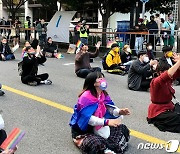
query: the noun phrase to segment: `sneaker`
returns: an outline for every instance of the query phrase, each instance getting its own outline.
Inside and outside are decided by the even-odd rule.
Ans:
[[[115,152],[109,149],[105,149],[107,150],[104,150],[104,154],[117,154]]]
[[[46,80],[44,81],[45,85],[51,85],[52,83],[52,81],[48,79],[49,80]]]
[[[33,82],[28,82],[28,85],[33,86],[37,86],[37,82],[35,81],[31,81]]]
[[[4,91],[0,90],[0,96],[3,96],[5,94]]]

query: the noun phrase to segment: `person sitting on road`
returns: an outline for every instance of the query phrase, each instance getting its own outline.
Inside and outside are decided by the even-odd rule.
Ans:
[[[151,84],[150,85],[150,90],[151,102],[148,109],[148,115],[147,120],[149,124],[153,124],[161,131],[167,131],[176,133],[180,133],[180,110],[176,107],[172,101],[172,98],[175,97],[175,90],[172,86],[172,82],[179,77],[180,77],[180,56],[174,53],[173,58],[175,64],[170,67],[167,63],[160,59],[157,65],[156,70],[158,76],[152,80]]]
[[[108,94],[106,90],[107,84],[103,74],[100,72],[93,72],[88,74],[85,80],[82,92],[80,93],[78,101],[74,109],[74,113],[71,118],[70,123],[72,135],[73,140],[76,146],[81,149],[83,153],[91,153],[95,154],[106,153],[122,153],[127,150],[128,142],[130,137],[129,134],[129,129],[125,125],[121,123],[120,119],[117,118],[122,115],[129,115],[130,113],[129,109],[127,108],[120,109],[116,107]]]
[[[28,41],[26,41],[24,46],[22,50],[22,54],[21,57],[23,58],[25,53],[26,47],[31,46],[30,42]]]
[[[8,60],[12,60],[16,58],[15,57],[10,48],[7,42],[7,40],[4,36],[1,41],[0,48],[0,60],[4,61]]]
[[[147,43],[146,46],[146,51],[149,58],[150,61],[151,59],[154,60],[155,58],[153,47],[151,43]]]
[[[123,66],[119,52],[120,50],[119,45],[116,43],[115,43],[111,45],[111,49],[106,58],[107,70],[108,73],[118,74],[122,74],[120,73],[124,74],[126,70],[126,68],[127,67]]]
[[[152,71],[151,66],[155,65],[157,62],[157,60],[151,60],[149,63],[149,59],[147,54],[146,51],[140,51],[138,54],[138,59],[133,61],[132,65],[130,67],[128,74],[128,87],[130,90],[139,91],[147,91],[150,87],[150,83],[152,79],[153,78],[148,78],[153,75],[153,69]]]
[[[31,42],[31,47],[35,50],[37,50],[37,48],[39,45],[39,41],[37,39],[33,39],[32,44]]]
[[[0,85],[0,96],[3,96],[5,94],[3,90],[1,89],[2,87],[1,83]]]
[[[47,58],[48,57],[55,57],[55,53],[56,55],[58,51],[57,50],[57,45],[53,42],[51,37],[48,37],[47,42],[44,47],[43,51]]]
[[[170,67],[174,65],[175,63],[173,60],[173,54],[172,47],[170,46],[166,46],[162,48],[162,50],[164,54],[161,58],[160,56],[160,60],[164,61],[164,63],[165,63],[170,66]],[[180,85],[180,78],[178,78],[174,81],[175,85]]]
[[[123,48],[123,51],[121,53],[121,60],[124,66],[126,66],[126,70],[129,70],[130,66],[132,63],[133,62],[132,57],[132,50],[131,50],[129,45],[125,45]]]
[[[44,63],[46,60],[45,56],[44,56],[40,50],[40,49],[39,45],[36,52],[31,46],[27,46],[29,47],[26,47],[26,52],[23,59],[22,68],[22,72],[21,79],[22,83],[27,84],[33,86],[35,86],[41,84],[46,84],[48,85],[52,83],[52,81],[50,80],[48,80],[49,75],[46,73],[38,75],[37,76],[38,70],[38,64]]]
[[[94,53],[88,52],[88,46],[84,44],[83,45],[78,53],[76,54],[75,59],[75,72],[78,77],[84,78],[91,72],[97,71],[101,72],[101,68],[97,67],[91,67],[90,64],[90,58],[94,58],[98,56],[99,52],[100,43],[99,41],[96,45],[96,51]]]

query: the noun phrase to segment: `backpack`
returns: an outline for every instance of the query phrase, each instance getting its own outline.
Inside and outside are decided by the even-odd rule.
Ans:
[[[23,70],[22,69],[23,61],[22,61],[18,63],[18,70],[19,76],[22,76]]]
[[[112,57],[112,60],[114,56],[109,52],[112,50],[108,50],[110,51],[106,52],[102,59],[102,65],[104,70],[107,70],[108,69],[108,65],[106,63],[106,59],[109,53]]]

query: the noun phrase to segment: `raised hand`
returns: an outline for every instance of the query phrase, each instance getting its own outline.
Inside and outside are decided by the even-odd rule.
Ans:
[[[120,125],[121,124],[121,120],[119,119],[107,119],[109,120],[108,125],[109,126],[116,127]]]
[[[95,45],[97,49],[99,49],[101,44],[101,41],[98,41],[96,45]]]
[[[122,115],[130,115],[130,110],[127,108],[123,108],[122,110],[121,108],[119,114]]]
[[[173,53],[173,61],[175,62],[180,61],[180,55],[176,53]]]

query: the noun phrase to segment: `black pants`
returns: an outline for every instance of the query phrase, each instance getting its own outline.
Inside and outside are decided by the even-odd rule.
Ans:
[[[7,135],[5,131],[5,130],[1,129],[0,132],[0,146],[3,142],[7,137]]]
[[[164,112],[160,114],[154,118],[150,119],[147,119],[149,124],[150,123],[151,123],[155,125],[160,131],[167,131],[176,133],[180,133],[180,114],[177,113],[173,111],[167,111],[165,112]]]
[[[26,41],[30,41],[31,31],[29,30],[25,30],[25,39]]]
[[[29,75],[21,78],[22,83],[27,84],[29,83],[27,82],[31,82],[36,81],[38,85],[39,83],[40,85],[40,82],[45,80],[48,79],[49,75],[46,73],[38,75],[34,76],[36,75]]]
[[[89,73],[97,71],[101,72],[101,68],[97,67],[93,67],[95,68],[87,69],[86,68],[78,70],[76,73],[77,76],[82,78],[86,78],[86,77]]]
[[[152,79],[145,79],[147,80],[142,80],[140,87],[140,91],[146,91],[150,88],[150,84]]]

